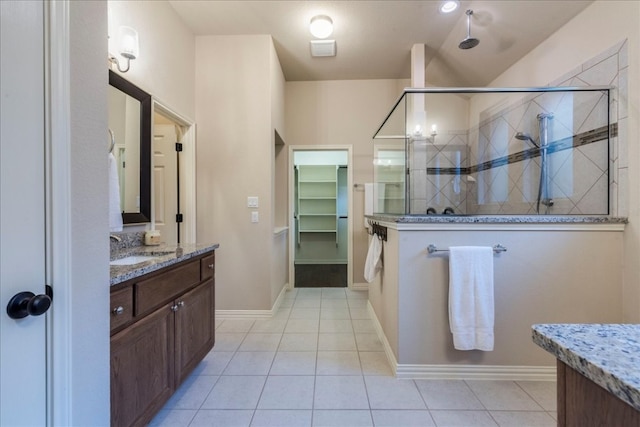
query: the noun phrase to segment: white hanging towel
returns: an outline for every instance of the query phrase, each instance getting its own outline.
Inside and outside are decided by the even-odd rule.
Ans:
[[[382,254],[383,244],[381,240],[378,236],[374,234],[371,238],[365,264],[364,274],[365,280],[369,283],[373,282],[378,272],[382,267],[382,261],[381,256]]]
[[[449,262],[450,281],[449,286],[449,317],[450,329],[453,335],[454,348],[458,350],[470,350],[477,349],[485,351],[492,351],[494,347],[494,304],[493,249],[489,247],[450,247]]]
[[[111,232],[120,232],[123,228],[122,215],[120,207],[120,191],[116,160],[112,153],[109,153],[108,163],[109,162],[108,176],[109,186],[109,226]]]

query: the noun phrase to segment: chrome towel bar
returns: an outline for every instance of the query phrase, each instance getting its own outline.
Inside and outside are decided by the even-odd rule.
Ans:
[[[430,244],[427,248],[428,253],[431,254],[437,252],[449,252],[449,250],[447,249],[438,249],[435,244]],[[506,252],[507,248],[500,244],[497,244],[492,247],[494,253],[499,253]]]

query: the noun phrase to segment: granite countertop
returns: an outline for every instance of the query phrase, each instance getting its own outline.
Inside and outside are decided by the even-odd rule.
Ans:
[[[184,244],[179,246],[162,244],[155,246],[137,246],[111,249],[111,261],[124,258],[131,256],[154,256],[154,259],[131,265],[110,265],[110,285],[112,286],[160,269],[189,259],[213,250],[218,248],[220,244]]]
[[[532,336],[535,343],[575,370],[579,372],[640,412],[640,324],[542,324],[532,326]]]
[[[407,215],[376,214],[365,216],[374,221],[382,221],[398,223],[427,223],[432,224],[442,223],[446,224],[457,223],[514,224],[522,224],[526,223],[539,224],[584,224],[588,223],[599,224],[626,224],[629,220],[625,217],[597,216],[563,215]]]

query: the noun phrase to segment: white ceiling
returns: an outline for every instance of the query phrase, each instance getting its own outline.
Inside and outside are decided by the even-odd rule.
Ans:
[[[463,0],[460,8],[447,16],[438,11],[440,1],[344,1],[266,1],[208,1],[174,0],[169,2],[196,35],[271,34],[287,81],[410,78],[410,51],[413,44],[425,43],[426,79],[431,86],[485,86],[588,6],[592,1],[570,0],[503,0],[499,1]],[[331,38],[337,42],[337,57],[315,58],[310,57],[309,41],[313,39],[308,30],[309,19],[318,14],[328,14],[334,21],[334,32]],[[465,11],[468,7],[472,9],[471,35],[481,41],[474,49],[462,50],[457,46],[467,33]]]

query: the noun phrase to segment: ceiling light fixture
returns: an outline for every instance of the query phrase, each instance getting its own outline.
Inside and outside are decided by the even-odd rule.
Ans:
[[[325,15],[316,15],[311,19],[309,28],[312,35],[317,38],[322,39],[329,37],[333,31],[333,21],[329,16]]]
[[[439,9],[441,13],[450,13],[456,10],[459,6],[459,1],[457,0],[448,0],[443,2],[442,1]]]

